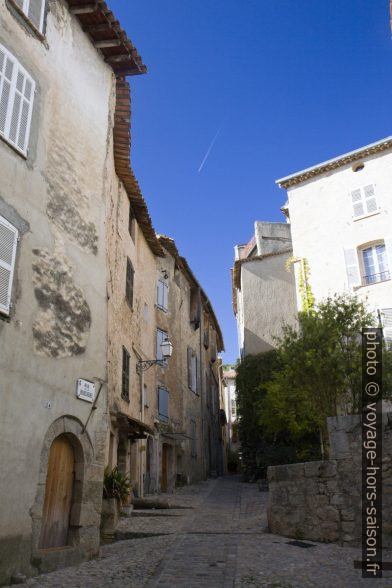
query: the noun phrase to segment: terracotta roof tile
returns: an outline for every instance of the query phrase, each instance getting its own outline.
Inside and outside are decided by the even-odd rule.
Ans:
[[[140,56],[118,21],[104,0],[68,0],[69,9],[79,21],[84,31],[88,34],[96,48],[100,51],[106,62],[110,65],[117,76],[121,76],[141,74],[145,73],[147,69],[143,63]]]

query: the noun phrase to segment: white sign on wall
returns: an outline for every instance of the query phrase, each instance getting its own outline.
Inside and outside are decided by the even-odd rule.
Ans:
[[[84,400],[88,402],[94,402],[95,396],[95,383],[82,379],[77,379],[76,394],[77,398]]]

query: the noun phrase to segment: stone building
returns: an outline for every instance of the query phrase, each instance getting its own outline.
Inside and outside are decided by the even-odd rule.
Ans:
[[[158,397],[158,421],[161,489],[171,490],[176,486],[201,480],[211,475],[223,474],[223,428],[225,424],[221,412],[218,353],[223,350],[223,338],[212,306],[185,259],[179,253],[174,241],[167,237],[159,236],[159,241],[165,252],[165,257],[159,260],[157,268],[157,290],[156,319],[158,337],[167,335],[173,345],[173,355],[166,367],[158,367],[157,381]],[[165,294],[160,296],[162,289]]]
[[[119,188],[113,169],[113,144],[121,152],[121,132],[113,132],[114,110],[121,116],[122,106],[121,86],[116,90],[116,78],[145,71],[135,49],[104,2],[92,3],[84,0],[54,1],[0,0],[0,157],[1,175],[0,198],[0,385],[1,407],[0,414],[2,474],[0,478],[0,584],[17,572],[29,575],[80,561],[98,554],[102,484],[107,432],[107,282],[105,223],[107,194]],[[118,173],[124,168],[117,156]]]
[[[299,261],[295,266],[297,301],[300,301],[301,261],[306,260],[309,268],[309,282],[316,301],[341,292],[354,293],[367,302],[374,314],[376,325],[379,317],[384,327],[384,337],[392,343],[392,227],[391,223],[392,199],[390,188],[392,177],[392,136],[278,180],[277,184],[288,191],[288,201],[283,210],[291,226],[294,259]]]
[[[145,371],[137,370],[138,363],[156,357],[156,330],[155,319],[157,260],[164,254],[153,229],[146,205],[130,166],[130,88],[128,82],[120,80],[117,84],[117,104],[114,119],[114,149],[109,150],[112,155],[110,176],[113,180],[108,193],[107,219],[108,313],[108,402],[110,421],[107,443],[107,466],[111,469],[115,466],[130,478],[134,495],[141,496],[152,488],[157,489],[156,473],[151,472],[151,464],[158,462],[151,451],[151,442],[146,439],[155,435],[154,422],[157,416],[157,402],[155,397],[156,379],[156,368]]]
[[[276,345],[276,338],[281,335],[283,323],[294,324],[296,314],[294,277],[286,265],[292,255],[292,247],[290,229],[290,225],[286,223],[280,223],[256,221],[254,237],[245,245],[239,245],[235,247],[235,260],[232,272],[232,286],[233,308],[237,323],[238,338],[240,355],[241,359],[247,355],[272,350]]]

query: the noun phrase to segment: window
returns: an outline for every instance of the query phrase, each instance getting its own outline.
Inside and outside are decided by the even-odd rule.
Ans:
[[[355,189],[351,193],[351,197],[353,208],[354,218],[366,216],[374,213],[378,211],[377,201],[375,194],[375,189],[373,183],[362,188]]]
[[[158,281],[157,288],[157,307],[161,309],[162,310],[167,311],[168,309],[168,285],[166,280],[162,278],[161,277]]]
[[[126,299],[131,307],[133,306],[133,300],[134,280],[134,270],[131,262],[129,258],[127,258],[126,275]]]
[[[45,8],[46,0],[14,0],[15,3],[23,12],[35,27],[38,31],[42,33],[43,29],[44,22]]]
[[[129,401],[129,390],[130,368],[130,355],[125,347],[123,347],[122,362],[122,390],[121,395],[123,399]]]
[[[35,83],[31,77],[12,54],[0,44],[0,135],[16,148],[20,152],[26,155],[28,144],[35,89]]]
[[[169,393],[167,389],[159,386],[158,389],[158,416],[160,421],[168,423],[169,419],[168,405],[169,401]]]
[[[199,384],[198,367],[198,359],[196,354],[189,346],[187,350],[188,370],[188,386],[194,393],[198,393]]]
[[[15,263],[16,251],[18,236],[18,230],[0,215],[0,312],[9,315],[11,306],[11,299],[12,287]]]
[[[160,329],[157,329],[156,350],[156,359],[161,362],[162,365],[167,365],[167,360],[165,360],[162,353],[161,345],[168,337],[168,333]]]
[[[200,323],[201,308],[200,291],[200,287],[192,287],[190,290],[190,321],[196,331],[199,327]]]
[[[196,429],[196,423],[195,419],[191,419],[191,457],[197,457],[197,448]]]
[[[388,264],[387,254],[385,244],[383,243],[362,250],[362,256],[364,272],[363,280],[366,285],[372,284],[390,279],[390,274]]]
[[[146,384],[144,382],[143,387],[143,403],[145,408],[149,408],[149,399],[148,388]]]
[[[134,242],[135,242],[136,228],[136,218],[133,211],[133,210],[130,204],[129,213],[129,223],[128,230],[129,228],[129,233],[133,241]]]
[[[205,349],[208,349],[210,342],[210,328],[209,323],[207,318],[205,321],[203,340],[203,342]]]

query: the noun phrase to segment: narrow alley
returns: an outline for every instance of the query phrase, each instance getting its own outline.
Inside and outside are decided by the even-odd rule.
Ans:
[[[308,588],[316,586],[320,588],[348,588],[366,585],[366,580],[361,579],[359,570],[354,569],[354,560],[360,559],[360,550],[306,541],[293,544],[293,540],[268,533],[266,526],[266,492],[260,492],[256,484],[241,483],[237,476],[228,476],[179,489],[175,495],[161,495],[172,507],[168,510],[135,510],[130,518],[121,518],[118,529],[118,541],[102,547],[101,558],[31,579],[21,586],[52,588],[144,587],[148,588],[197,587],[217,588],[240,587]],[[392,572],[384,572],[384,579],[372,581],[375,586],[392,586]],[[384,561],[392,559],[389,553],[384,553]]]

